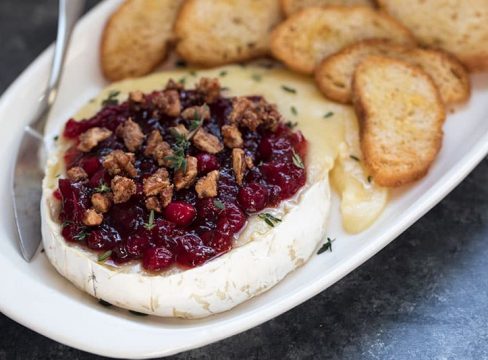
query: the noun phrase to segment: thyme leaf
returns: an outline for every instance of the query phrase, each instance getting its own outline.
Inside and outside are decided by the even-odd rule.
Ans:
[[[291,111],[293,115],[297,116],[298,114],[298,112],[295,106],[291,106]]]
[[[332,252],[332,242],[336,240],[329,238],[328,236],[326,241],[321,247],[318,251],[317,254],[321,254],[325,252],[325,251],[329,251]]]
[[[99,193],[103,193],[110,192],[111,190],[111,189],[105,182],[101,182],[99,186],[95,188],[94,189],[95,192]]]
[[[296,89],[293,88],[285,85],[283,85],[281,86],[282,90],[283,90],[290,93],[295,94],[297,93]]]
[[[101,106],[102,105],[103,107],[107,106],[118,105],[119,102],[117,98],[120,93],[120,91],[116,90],[111,90],[108,95],[106,99],[102,100]]]
[[[292,159],[295,166],[299,168],[304,169],[304,164],[302,159],[299,154],[297,154],[294,150],[293,152]]]
[[[217,199],[216,198],[213,202],[216,208],[217,208],[221,210],[225,210],[225,205],[221,200]]]
[[[109,250],[99,255],[97,261],[99,262],[103,262],[109,258],[112,254],[112,250]]]
[[[268,213],[260,213],[262,214],[258,214],[258,218],[259,218],[265,222],[268,226],[273,227],[278,223],[282,221],[282,220]]]
[[[324,118],[328,118],[334,115],[334,112],[328,111],[330,112],[327,112],[324,116]]]
[[[360,160],[357,156],[353,155],[350,155],[350,158],[354,160],[359,162]]]
[[[144,227],[148,230],[152,230],[154,227],[155,226],[154,221],[155,214],[154,210],[151,210],[150,213],[149,217],[148,222],[144,224]]]

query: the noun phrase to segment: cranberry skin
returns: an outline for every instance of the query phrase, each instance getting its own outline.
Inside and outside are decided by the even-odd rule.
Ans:
[[[135,234],[128,237],[126,241],[126,249],[129,254],[133,259],[137,259],[141,258],[143,254],[145,249],[149,246],[150,240],[147,233],[143,233],[139,234]]]
[[[157,246],[165,245],[171,249],[171,244],[174,244],[173,235],[175,228],[174,224],[164,219],[159,218],[154,221],[154,226],[151,231],[151,238],[153,243]]]
[[[60,191],[59,188],[55,190],[54,190],[52,195],[53,195],[54,198],[58,200],[62,200],[62,196]]]
[[[224,234],[230,236],[238,232],[244,225],[246,221],[246,216],[239,207],[234,204],[230,203],[225,203],[225,208],[219,216],[217,223],[217,230],[222,232]]]
[[[168,267],[174,263],[174,257],[172,252],[166,248],[162,246],[158,247],[152,248],[147,248],[144,252],[143,256],[142,261],[144,269],[154,272],[158,272]]]
[[[88,236],[86,241],[87,247],[93,250],[108,250],[112,248],[114,244],[121,241],[120,235],[118,233],[113,227],[103,224],[96,229],[90,232]]]
[[[308,143],[301,131],[297,131],[289,136],[289,140],[291,143],[295,151],[300,155],[302,159],[305,159],[306,157],[308,147]]]
[[[88,184],[93,187],[97,187],[105,183],[108,187],[111,183],[111,179],[109,175],[105,170],[105,169],[102,168],[99,170],[90,177]]]
[[[82,243],[84,242],[84,239],[81,239],[77,238],[77,234],[78,235],[84,231],[84,229],[78,225],[73,223],[67,223],[69,224],[63,226],[62,229],[61,233],[64,238],[69,242]]]
[[[94,156],[90,157],[87,157],[80,160],[79,164],[85,171],[88,175],[90,177],[96,173],[101,167],[101,164],[98,158]]]
[[[228,252],[232,247],[232,236],[229,235],[217,230],[218,231],[208,231],[202,234],[201,237],[205,245],[206,245],[214,249],[218,255]]]
[[[239,192],[238,199],[240,206],[247,212],[256,212],[261,210],[265,208],[267,204],[268,200],[268,193],[267,189],[263,186],[257,183],[251,183],[241,188]]]
[[[216,207],[214,202],[218,200],[214,198],[204,198],[198,200],[196,206],[198,216],[199,220],[206,221],[215,221],[222,210]]]
[[[107,217],[110,222],[115,229],[120,233],[123,238],[126,238],[141,228],[142,228],[148,217],[144,209],[132,200],[128,202],[114,205],[110,210]]]
[[[58,187],[62,197],[62,208],[60,217],[62,221],[68,220],[81,223],[85,211],[89,206],[90,204],[87,190],[85,185],[79,182],[73,182],[67,179],[60,179],[58,182]]]
[[[74,145],[68,149],[65,153],[64,156],[64,160],[66,168],[68,169],[74,166],[77,166],[78,163],[83,156],[83,153],[77,149],[76,145]]]
[[[124,241],[118,243],[113,247],[111,255],[111,259],[115,262],[118,263],[124,263],[129,261],[132,260],[131,256],[127,249],[126,244]]]
[[[190,224],[194,219],[196,215],[196,210],[191,204],[181,201],[174,201],[167,206],[164,210],[164,214],[167,219],[175,224],[179,226],[186,226]]]
[[[212,258],[217,254],[214,249],[203,244],[202,239],[195,235],[188,233],[184,235],[177,238],[178,245],[176,251],[176,259],[177,263],[183,266],[188,267],[194,267],[202,264],[208,260]]]
[[[271,163],[262,164],[260,168],[265,178],[270,184],[279,186],[281,190],[280,195],[280,199],[283,200],[292,196],[305,184],[306,178],[305,170],[297,167],[294,164],[286,163],[271,162]]]
[[[201,153],[196,156],[198,162],[197,163],[198,174],[200,175],[204,175],[211,171],[216,170],[218,170],[220,167],[219,161],[218,161],[217,157],[211,154],[205,153]]]

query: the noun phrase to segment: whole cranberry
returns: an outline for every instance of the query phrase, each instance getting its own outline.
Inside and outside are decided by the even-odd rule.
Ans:
[[[197,167],[199,175],[204,175],[211,171],[216,170],[218,170],[220,167],[219,161],[218,161],[217,157],[211,154],[205,153],[201,153],[196,156],[198,162],[197,163]]]
[[[142,261],[144,269],[149,271],[156,272],[160,271],[168,267],[174,263],[174,257],[172,252],[163,246],[152,248],[147,248],[144,252]]]
[[[112,260],[117,263],[123,263],[132,260],[131,254],[128,251],[125,241],[120,241],[122,242],[119,242],[113,247],[111,255]]]
[[[99,160],[96,156],[89,156],[91,157],[87,157],[80,160],[79,164],[85,171],[90,177],[96,173],[101,167],[101,164]]]
[[[210,247],[214,249],[218,255],[229,251],[232,247],[232,237],[218,230],[216,231],[208,231],[202,234],[201,237],[205,245]]]
[[[126,248],[128,253],[130,254],[131,258],[136,259],[141,258],[143,254],[145,249],[149,246],[150,242],[148,234],[133,234],[128,237],[126,241]]]
[[[152,240],[154,244],[158,246],[163,245],[167,245],[168,241],[170,243],[173,236],[173,232],[175,228],[174,224],[164,219],[159,218],[154,221],[154,226],[151,231],[152,235]]]
[[[194,219],[196,215],[196,210],[191,204],[181,201],[174,201],[167,206],[164,211],[164,214],[167,220],[168,220],[179,226],[186,226],[190,224]]]
[[[203,243],[201,238],[196,235],[190,234],[186,234],[178,237],[177,240],[178,245],[176,251],[176,260],[180,265],[188,267],[194,267],[202,264],[216,255],[216,251],[212,248],[207,246]]]
[[[239,231],[244,225],[246,220],[246,216],[238,206],[232,203],[225,203],[225,208],[219,216],[217,223],[217,230],[222,232],[224,234],[231,236]]]
[[[97,229],[90,232],[86,240],[88,248],[95,250],[108,250],[112,248],[116,243],[121,241],[120,235],[118,233],[114,228],[106,224],[101,224]]]
[[[266,188],[261,185],[257,183],[251,183],[239,189],[238,199],[240,206],[247,212],[256,212],[261,210],[265,208],[267,204],[268,198],[268,192]]]
[[[215,220],[221,211],[215,204],[221,203],[220,200],[213,198],[204,198],[198,200],[196,205],[197,213],[199,218],[205,221],[211,221]]]

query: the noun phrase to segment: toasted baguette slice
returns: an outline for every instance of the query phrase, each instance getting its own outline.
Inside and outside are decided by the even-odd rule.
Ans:
[[[370,55],[383,55],[399,59],[421,67],[426,73],[430,75],[438,88],[444,103],[449,105],[466,101],[470,95],[470,82],[469,75],[463,65],[455,58],[444,51],[415,48],[409,48],[383,40],[366,40],[352,45],[325,59],[317,67],[315,71],[315,80],[322,93],[329,98],[337,102],[346,103],[352,102],[352,95],[351,84],[354,71],[357,65],[365,58]]]
[[[110,17],[103,31],[101,46],[101,62],[103,74],[110,80],[118,80],[129,77],[137,77],[148,73],[156,67],[167,56],[168,43],[172,36],[172,26],[183,0],[126,0]]]
[[[269,52],[269,34],[271,30],[281,19],[278,0],[188,0],[183,7],[175,25],[175,31],[178,41],[176,49],[179,55],[190,63],[206,66],[214,66],[239,61],[243,61],[265,55]]]
[[[271,39],[271,50],[274,56],[290,68],[300,73],[309,74],[313,73],[315,66],[324,58],[359,40],[375,38],[388,39],[398,43],[407,44],[414,44],[413,38],[407,29],[388,16],[365,6],[328,6],[326,7],[315,7],[307,8],[293,15],[283,22],[273,31]]]
[[[369,0],[280,0],[281,8],[285,16],[289,16],[305,8],[315,6],[339,5],[343,5],[347,6],[352,5],[362,5],[369,6],[373,7],[373,1]]]
[[[456,55],[470,70],[477,71],[488,70],[488,0],[454,0],[450,1],[440,0],[415,0],[409,1],[387,0],[378,0],[382,7],[409,28],[423,45],[442,48]]]
[[[360,140],[365,163],[377,185],[389,187],[399,186],[417,180],[425,175],[440,149],[443,135],[442,126],[445,119],[444,108],[438,90],[430,77],[420,68],[396,59],[378,56],[372,56],[365,59],[356,69],[353,80],[354,106],[361,125]]]

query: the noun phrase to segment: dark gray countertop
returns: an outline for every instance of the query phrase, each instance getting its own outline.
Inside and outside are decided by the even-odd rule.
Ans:
[[[431,211],[391,244],[372,259],[326,291],[283,315],[258,327],[215,344],[178,355],[173,359],[303,359],[307,358],[358,359],[488,359],[488,162],[486,158],[464,182]],[[18,75],[54,38],[56,25],[56,0],[0,0],[0,92],[4,91]],[[66,347],[17,324],[0,313],[0,360],[13,359],[95,359],[99,357]],[[92,5],[97,1],[88,1]]]

